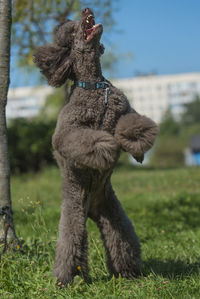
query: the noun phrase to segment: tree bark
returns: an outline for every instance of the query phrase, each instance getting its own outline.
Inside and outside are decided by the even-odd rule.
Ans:
[[[5,232],[9,238],[15,238],[15,233],[13,223],[12,210],[11,206],[10,183],[10,169],[8,151],[7,133],[6,118],[6,112],[7,96],[9,84],[10,66],[10,46],[11,24],[11,0],[0,0],[0,222],[0,239],[5,239]]]

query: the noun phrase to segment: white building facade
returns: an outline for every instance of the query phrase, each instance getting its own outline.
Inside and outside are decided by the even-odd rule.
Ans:
[[[124,79],[116,80],[113,83],[126,94],[132,106],[138,113],[143,114],[151,118],[158,123],[161,121],[164,114],[169,107],[176,117],[180,116],[180,114],[183,110],[183,104],[190,102],[194,99],[195,95],[200,94],[200,73],[182,73],[184,74],[168,75],[158,75],[140,76],[128,79]]]
[[[12,119],[21,117],[24,118],[29,118],[34,117],[38,115],[41,108],[44,104],[47,96],[53,92],[53,88],[49,86],[38,86],[36,87],[23,87],[13,88],[9,89],[8,96],[8,100],[6,110],[6,115],[8,119]]]
[[[183,104],[193,100],[196,94],[200,94],[200,73],[185,73],[187,74],[167,75],[160,75],[140,76],[132,78],[113,80],[113,84],[123,91],[128,98],[132,107],[141,114],[148,116],[158,123],[162,120],[163,115],[168,108],[171,108],[172,112],[178,117],[183,110]],[[53,88],[49,86],[40,86],[38,87],[23,87],[10,89],[8,94],[7,115],[8,119],[23,117],[28,118],[37,116],[41,108],[44,104],[47,96],[53,92]]]

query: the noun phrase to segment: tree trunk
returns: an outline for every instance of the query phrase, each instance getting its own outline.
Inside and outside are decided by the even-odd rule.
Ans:
[[[7,96],[9,84],[10,60],[10,45],[11,23],[11,0],[0,0],[0,239],[3,239],[5,244],[3,251],[7,248],[7,236],[12,239],[15,238],[15,233],[13,223],[12,210],[11,206],[10,185],[10,170],[8,153],[7,130],[6,122],[6,118],[5,111],[6,113]]]

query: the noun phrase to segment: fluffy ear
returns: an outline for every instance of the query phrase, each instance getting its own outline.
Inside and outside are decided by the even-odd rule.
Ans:
[[[71,64],[69,53],[70,55],[70,49],[68,48],[61,47],[54,45],[47,45],[39,48],[34,55],[33,58],[34,63],[40,68],[41,72],[47,79],[49,84],[55,87],[58,87],[64,84],[69,77],[70,79],[71,69]]]

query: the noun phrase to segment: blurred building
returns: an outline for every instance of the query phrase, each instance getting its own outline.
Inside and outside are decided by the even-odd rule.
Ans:
[[[189,102],[193,100],[196,94],[200,94],[200,73],[182,73],[184,74],[168,75],[156,75],[152,74],[148,75],[140,75],[133,78],[115,80],[113,83],[119,88],[124,91],[128,98],[132,106],[140,113],[148,116],[158,123],[161,121],[163,115],[169,107],[177,119],[183,110],[183,104]]]
[[[113,80],[113,84],[124,91],[132,106],[140,113],[148,116],[157,122],[160,122],[165,111],[170,107],[175,116],[179,116],[183,109],[183,104],[192,101],[195,95],[200,93],[200,73],[184,73],[186,74],[170,75],[157,75],[153,74],[147,75],[141,75],[131,78]],[[23,87],[10,89],[8,94],[7,117],[8,119],[21,117],[25,117],[27,118],[36,116],[39,113],[40,109],[45,102],[46,97],[54,90],[48,86],[40,86],[38,87]]]
[[[47,96],[52,93],[52,88],[48,86],[40,86],[38,87],[25,87],[13,88],[9,89],[8,96],[8,101],[6,110],[6,114],[8,119],[23,117],[24,118],[29,118],[37,116],[41,108],[44,104]]]

